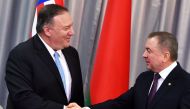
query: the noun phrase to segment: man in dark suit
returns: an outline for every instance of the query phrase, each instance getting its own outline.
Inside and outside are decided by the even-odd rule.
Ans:
[[[73,23],[71,17],[66,8],[54,4],[43,6],[38,15],[37,28],[37,34],[25,42],[21,43],[13,49],[10,53],[7,61],[6,70],[6,81],[9,92],[9,97],[7,107],[7,109],[67,109],[66,105],[71,102],[75,102],[82,106],[84,105],[83,87],[81,71],[78,53],[74,48],[69,45],[70,39],[74,33],[73,28]],[[53,56],[57,53],[57,58]],[[59,64],[55,63],[58,61]]]
[[[154,32],[149,35],[145,45],[145,50],[143,54],[143,56],[147,65],[148,71],[141,73],[138,77],[134,86],[126,92],[117,98],[110,100],[94,105],[90,106],[91,109],[190,109],[190,74],[181,68],[180,64],[176,61],[178,56],[177,54],[178,50],[178,44],[175,38],[171,33],[165,32]],[[76,103],[71,103],[69,106],[71,109],[80,108]],[[158,78],[155,77],[157,76]]]

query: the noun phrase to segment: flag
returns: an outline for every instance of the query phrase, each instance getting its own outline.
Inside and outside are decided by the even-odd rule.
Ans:
[[[131,0],[108,0],[108,2],[104,19],[102,30],[99,41],[95,58],[94,65],[92,72],[90,84],[90,92],[91,104],[94,104],[102,102],[106,100],[111,99],[117,97],[121,94],[128,90],[129,82],[129,78],[130,56],[130,40],[131,12]]]
[[[32,30],[32,35],[33,37],[36,33],[36,28],[37,20],[37,16],[39,11],[44,5],[51,4],[57,4],[63,6],[64,6],[64,0],[38,0],[36,4],[36,9],[33,23]]]

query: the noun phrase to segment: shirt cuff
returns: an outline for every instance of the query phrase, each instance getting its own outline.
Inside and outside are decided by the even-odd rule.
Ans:
[[[84,107],[81,109],[91,109],[88,107]]]

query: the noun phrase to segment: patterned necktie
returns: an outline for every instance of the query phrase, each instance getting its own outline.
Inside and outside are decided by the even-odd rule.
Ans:
[[[64,71],[59,59],[59,55],[58,52],[55,52],[54,54],[55,62],[61,76],[62,81],[64,86],[65,92],[66,90],[66,84]]]
[[[162,76],[159,75],[159,73],[155,73],[157,74],[154,74],[153,83],[148,97],[148,104],[150,104],[157,90],[158,79]]]

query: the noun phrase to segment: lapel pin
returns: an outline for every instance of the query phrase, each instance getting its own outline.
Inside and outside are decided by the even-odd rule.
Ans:
[[[171,83],[168,83],[168,86],[171,86]]]

